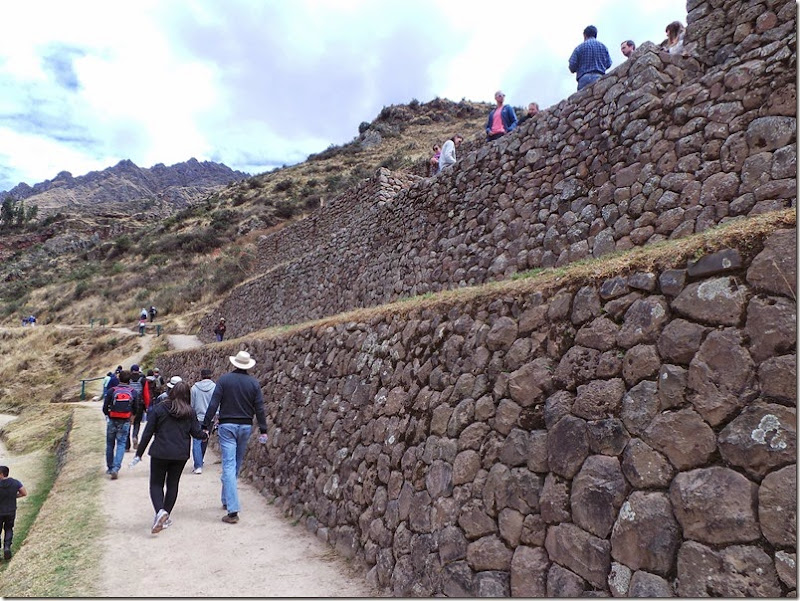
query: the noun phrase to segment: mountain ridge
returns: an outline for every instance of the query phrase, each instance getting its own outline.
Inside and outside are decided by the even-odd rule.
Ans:
[[[61,171],[54,178],[32,185],[22,182],[7,192],[0,192],[2,198],[8,197],[17,202],[25,200],[27,204],[37,206],[43,214],[55,212],[65,207],[76,206],[106,210],[130,208],[131,202],[136,210],[151,207],[158,199],[164,199],[176,206],[185,206],[197,198],[208,194],[231,183],[247,178],[250,174],[232,169],[223,164],[210,161],[199,161],[193,157],[188,160],[168,166],[158,163],[149,168],[139,167],[129,159],[123,159],[115,165],[100,171],[91,171],[84,175],[75,177],[68,171]]]

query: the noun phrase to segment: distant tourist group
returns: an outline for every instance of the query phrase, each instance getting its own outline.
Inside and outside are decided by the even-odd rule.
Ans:
[[[590,24],[583,31],[583,42],[574,49],[568,61],[569,71],[575,74],[579,91],[588,86],[604,75],[611,66],[611,58],[605,45],[597,40],[598,29]],[[505,94],[499,90],[494,95],[496,106],[490,111],[485,128],[486,141],[496,140],[513,131],[524,122],[538,114],[539,106],[534,102],[529,103],[527,113],[518,120],[515,109],[505,103]],[[435,175],[456,163],[456,150],[464,140],[460,134],[455,134],[441,146],[434,144],[432,148],[433,154],[429,160],[429,175]],[[677,20],[666,26],[667,39],[660,45],[671,54],[679,54],[683,52],[684,26]],[[634,40],[626,40],[621,43],[620,50],[626,59],[630,58],[636,48]]]
[[[260,431],[259,443],[267,444],[267,430],[263,398],[259,381],[247,372],[257,363],[246,350],[228,358],[234,369],[223,375],[215,382],[210,369],[201,369],[199,380],[190,386],[180,375],[172,375],[165,386],[158,368],[153,368],[144,376],[136,363],[127,371],[120,366],[104,380],[103,411],[107,418],[106,439],[106,472],[112,481],[118,479],[125,452],[132,449],[136,453],[130,464],[131,469],[140,462],[146,449],[150,446],[150,473],[149,488],[154,514],[151,532],[155,534],[172,525],[172,513],[177,500],[179,483],[184,468],[191,455],[193,462],[192,474],[201,475],[210,431],[218,433],[222,464],[221,502],[225,513],[221,521],[232,524],[238,523],[240,506],[237,481],[255,417]],[[142,420],[146,424],[140,440],[138,436]]]

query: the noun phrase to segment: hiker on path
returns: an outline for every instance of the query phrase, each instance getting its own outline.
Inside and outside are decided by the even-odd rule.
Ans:
[[[137,448],[141,421],[145,413],[149,408],[151,401],[150,388],[147,384],[146,376],[140,371],[138,364],[133,364],[131,368],[130,385],[139,395],[141,402],[135,415],[132,424],[131,434],[126,441],[126,452],[131,450],[131,445],[134,450]]]
[[[178,383],[182,382],[182,378],[177,375],[171,377],[169,382],[166,385],[166,389],[153,401],[151,403],[149,411],[147,413],[147,419],[149,420],[153,409],[158,405],[166,401],[169,397],[170,392],[174,387]]]
[[[148,316],[148,314],[147,309],[143,307],[140,313],[140,319],[147,320]]]
[[[223,340],[226,329],[225,318],[220,318],[220,319],[213,332],[215,333],[217,343]]]
[[[241,350],[234,356],[229,356],[229,360],[235,369],[223,375],[218,380],[203,422],[203,430],[209,432],[214,416],[219,408],[219,424],[218,429],[219,443],[222,462],[222,486],[221,499],[223,507],[228,512],[221,521],[235,525],[239,520],[239,502],[237,481],[252,429],[253,416],[257,418],[260,431],[259,442],[265,445],[267,441],[267,429],[262,391],[258,380],[246,372],[257,363],[247,351]]]
[[[106,449],[107,474],[109,474],[112,480],[116,480],[124,457],[126,443],[131,424],[141,402],[139,395],[130,385],[131,372],[123,370],[119,375],[120,384],[109,389],[105,397],[102,411],[107,416]]]
[[[13,538],[13,531],[17,507],[17,499],[27,496],[27,492],[23,484],[18,480],[9,477],[9,467],[2,465],[0,468],[0,527],[3,532],[3,558],[8,561],[12,556],[11,550]]]
[[[576,73],[577,85],[578,92],[604,75],[607,69],[611,67],[611,60],[607,48],[597,40],[597,27],[590,25],[583,30],[584,41],[575,48],[569,60],[569,72]]]
[[[163,377],[158,367],[153,367],[153,373],[157,386],[159,390],[159,394],[164,391],[165,386],[165,382]],[[157,397],[152,397],[155,398]]]
[[[110,387],[110,383],[114,377],[113,373],[108,371],[103,380],[102,385],[102,391],[101,398],[104,399],[108,389]],[[118,379],[117,381],[114,385],[118,384]]]
[[[157,313],[157,310],[155,306],[151,305],[149,309],[149,314],[150,322],[153,322]]]
[[[198,421],[202,423],[204,419],[213,393],[216,386],[215,382],[211,379],[212,372],[208,369],[201,369],[201,380],[197,382],[192,386],[190,391],[191,397],[191,405],[196,413]],[[192,444],[193,474],[202,474],[204,458],[207,447],[207,439],[203,441],[197,439],[193,439]]]
[[[139,322],[138,323],[138,328],[139,336],[144,336],[147,323],[147,322],[146,318],[140,318]]]
[[[131,467],[138,464],[152,437],[153,444],[150,450],[150,497],[155,513],[151,531],[154,535],[172,524],[170,516],[176,503],[181,475],[190,454],[190,438],[208,439],[208,434],[201,429],[197,416],[190,403],[190,388],[185,382],[179,382],[171,388],[168,399],[154,408],[148,420],[135,458],[131,463]]]

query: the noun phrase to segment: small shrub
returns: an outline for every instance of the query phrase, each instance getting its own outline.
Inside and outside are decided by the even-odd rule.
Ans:
[[[289,202],[284,201],[280,201],[276,204],[275,213],[279,218],[284,219],[288,219],[292,217],[296,214],[297,210],[294,204]]]
[[[358,130],[359,134],[362,134],[369,129],[370,125],[370,123],[365,121],[359,124]]]
[[[288,180],[283,180],[275,184],[274,189],[277,192],[284,192],[288,191],[292,188],[294,184],[293,180],[287,179]]]

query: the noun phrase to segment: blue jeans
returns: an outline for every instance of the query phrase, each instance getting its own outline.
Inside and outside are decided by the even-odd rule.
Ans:
[[[118,472],[122,464],[125,452],[125,448],[130,428],[130,422],[126,419],[108,419],[107,423],[106,446],[106,459],[108,469],[113,472]]]
[[[196,438],[192,438],[192,448],[193,468],[195,469],[202,468],[203,466],[204,455],[207,447],[207,441],[202,441]]]
[[[585,74],[578,79],[578,85],[577,89],[579,91],[588,85],[589,85],[604,75],[596,72],[591,72]]]
[[[226,505],[229,513],[239,512],[239,502],[237,486],[238,477],[252,429],[252,425],[226,423],[219,425],[218,432],[222,463],[222,473],[221,477],[222,487],[221,500],[223,505]]]

